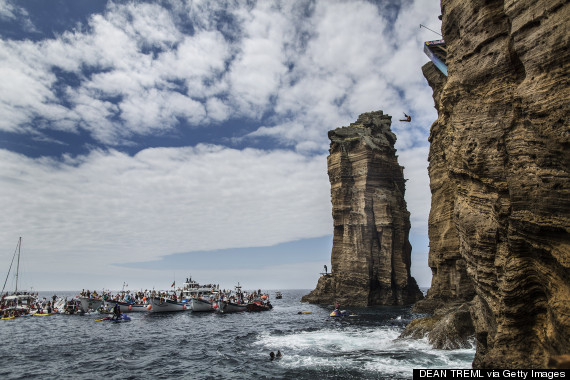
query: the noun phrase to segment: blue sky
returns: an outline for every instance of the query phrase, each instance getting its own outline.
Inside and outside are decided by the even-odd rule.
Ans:
[[[330,267],[332,220],[326,161],[329,144],[326,131],[354,122],[360,113],[381,109],[393,117],[392,130],[396,133],[398,154],[407,182],[406,198],[411,215],[412,273],[422,286],[429,286],[431,275],[427,263],[427,220],[430,202],[427,168],[429,128],[436,116],[430,89],[420,71],[427,59],[422,51],[422,41],[440,38],[418,25],[439,29],[439,2],[422,0],[336,1],[178,1],[0,0],[0,253],[6,272],[19,236],[23,236],[21,285],[37,289],[120,288],[124,281],[134,288],[164,288],[191,275],[198,281],[230,287],[238,283],[251,288],[313,288],[325,263]],[[412,123],[399,123],[404,111],[414,117]]]

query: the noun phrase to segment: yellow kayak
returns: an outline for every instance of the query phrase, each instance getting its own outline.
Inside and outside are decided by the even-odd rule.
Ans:
[[[0,319],[4,320],[15,319],[15,317],[13,316],[9,317],[3,317]]]
[[[32,315],[36,316],[48,316],[56,314],[57,313],[37,313]]]

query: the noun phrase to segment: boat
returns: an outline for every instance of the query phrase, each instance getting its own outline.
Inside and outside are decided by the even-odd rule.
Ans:
[[[99,309],[103,304],[104,301],[102,299],[89,297],[80,296],[79,298],[78,296],[79,303],[80,301],[81,308],[84,312],[95,311]]]
[[[278,299],[282,299],[282,293],[279,291],[277,291],[275,295],[275,298]]]
[[[348,315],[348,312],[345,310],[334,309],[330,314],[330,317],[340,317]]]
[[[163,296],[151,296],[147,299],[149,299],[149,304],[147,307],[148,310],[154,313],[157,312],[171,312],[184,311],[188,310],[187,302],[180,302],[167,298]]]
[[[2,291],[2,297],[0,301],[0,307],[3,318],[11,319],[11,317],[17,317],[31,315],[37,311],[35,305],[37,300],[34,295],[24,291],[24,292],[18,290],[19,271],[21,251],[22,238],[20,237],[10,265]],[[12,266],[16,257],[17,257],[17,264],[15,276],[15,289],[12,294],[4,293],[5,287],[11,272]]]
[[[182,302],[187,302],[189,306],[188,307],[194,312],[210,312],[214,311],[214,299],[218,298],[219,292],[219,285],[201,285],[197,282],[192,280],[191,276],[186,279],[181,292],[180,298]]]
[[[63,313],[65,309],[66,300],[64,298],[61,298],[57,299],[53,304],[53,310],[57,313]]]
[[[215,310],[219,313],[230,313],[247,311],[247,304],[243,301],[244,299],[242,289],[238,281],[238,285],[235,288],[235,294],[228,295],[221,297],[216,301],[214,306]]]
[[[247,311],[247,304],[244,303],[240,304],[233,302],[221,300],[218,300],[215,307],[216,311],[220,313],[227,313],[242,312]]]
[[[96,320],[96,321],[100,321],[119,322],[126,322],[131,321],[131,319],[128,315],[124,314],[120,314],[122,315],[118,318],[114,318],[109,316]]]
[[[2,297],[2,299],[0,303],[0,307],[2,312],[2,316],[6,318],[13,317],[18,317],[32,314],[36,311],[35,308],[36,297],[30,294],[15,294]]]
[[[147,312],[149,304],[143,303],[133,303],[122,301],[118,301],[110,299],[105,300],[106,309],[111,309],[118,304],[122,313],[143,312]]]
[[[271,303],[267,302],[263,302],[256,300],[256,301],[248,303],[247,306],[247,311],[251,312],[255,312],[266,311],[273,309]]]
[[[355,317],[358,316],[354,313],[343,310],[336,309],[332,312],[330,313],[330,317]]]
[[[84,315],[85,313],[81,306],[81,302],[76,298],[74,298],[70,300],[65,300],[63,308],[60,312],[70,315],[76,315],[74,314]]]
[[[51,312],[53,313],[36,313],[32,315],[34,316],[39,316],[37,317],[45,316],[49,316],[57,314],[55,313]]]
[[[213,306],[214,305],[214,301],[213,300],[209,300],[202,298],[192,298],[190,302],[190,309],[194,312],[211,312],[215,310]]]

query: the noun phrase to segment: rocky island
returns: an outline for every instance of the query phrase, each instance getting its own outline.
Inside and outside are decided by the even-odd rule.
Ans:
[[[301,301],[322,304],[340,303],[344,306],[393,305],[411,304],[424,297],[410,273],[411,247],[408,238],[410,227],[409,215],[404,198],[405,184],[402,167],[398,164],[394,146],[397,137],[390,131],[391,117],[378,111],[360,115],[357,121],[349,126],[329,131],[330,149],[328,159],[328,173],[331,185],[332,214],[334,226],[333,245],[331,257],[332,271],[319,279],[316,289],[304,297]]]
[[[425,300],[417,303],[414,310],[433,313],[431,317],[412,321],[404,336],[427,336],[437,347],[447,348],[460,347],[471,334],[476,340],[475,368],[546,368],[558,357],[570,353],[570,134],[569,38],[570,3],[562,0],[516,1],[478,1],[442,0],[442,30],[447,49],[448,78],[430,62],[422,68],[432,90],[439,119],[431,126],[430,140],[429,171],[432,200],[429,221],[429,264],[433,272],[432,285]]]

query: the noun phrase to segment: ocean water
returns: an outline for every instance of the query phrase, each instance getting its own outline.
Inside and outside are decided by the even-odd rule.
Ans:
[[[27,379],[35,377],[69,379],[179,379],[375,379],[411,379],[413,368],[471,368],[475,348],[449,351],[433,350],[425,340],[397,339],[404,327],[414,317],[409,307],[387,307],[349,308],[358,315],[352,317],[334,318],[328,317],[333,308],[302,303],[300,299],[308,290],[282,291],[284,299],[274,299],[274,292],[269,292],[274,309],[266,312],[225,314],[181,312],[165,314],[151,313],[131,313],[132,321],[124,323],[97,322],[101,314],[83,315],[58,315],[43,317],[28,317],[0,321],[0,379]],[[281,350],[283,357],[279,360],[269,361],[269,352]],[[54,293],[40,291],[40,296],[49,296]]]

